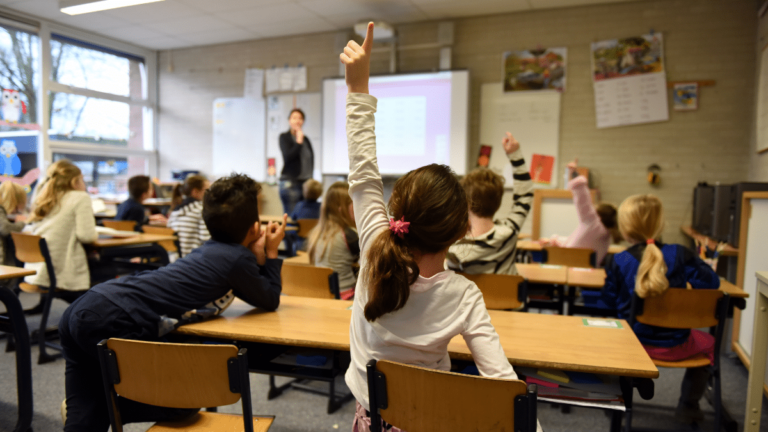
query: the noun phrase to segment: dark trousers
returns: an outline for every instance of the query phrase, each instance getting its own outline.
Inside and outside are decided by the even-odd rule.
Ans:
[[[283,204],[284,212],[290,216],[293,212],[294,208],[303,198],[303,180],[280,180],[280,198]]]
[[[102,340],[114,337],[150,341],[157,340],[155,330],[143,328],[135,323],[127,313],[103,296],[95,292],[87,292],[71,304],[64,313],[59,324],[59,333],[64,356],[66,360],[65,378],[67,413],[64,431],[83,431],[106,432],[110,425],[106,396],[97,351],[97,344]],[[123,423],[174,420],[181,419],[193,414],[199,410],[163,408],[139,403],[119,397],[118,402]]]

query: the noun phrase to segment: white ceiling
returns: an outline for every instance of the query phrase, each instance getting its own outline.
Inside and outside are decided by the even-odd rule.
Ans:
[[[11,9],[148,48],[159,50],[336,30],[351,28],[357,21],[373,18],[397,24],[402,23],[549,8],[632,1],[628,0],[171,0],[75,16],[66,15],[59,11],[58,0],[0,0],[0,4]]]

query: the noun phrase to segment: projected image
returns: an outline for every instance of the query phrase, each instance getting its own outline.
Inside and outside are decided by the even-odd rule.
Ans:
[[[457,172],[464,173],[466,163],[466,108],[467,102],[466,87],[456,90],[454,72],[433,73],[372,77],[369,86],[370,93],[377,98],[376,126],[377,154],[379,169],[383,175],[398,175],[428,164],[437,163],[449,165]],[[327,80],[324,84],[323,172],[327,173],[344,174],[348,169],[346,134],[346,104],[347,88],[345,82],[341,80]]]

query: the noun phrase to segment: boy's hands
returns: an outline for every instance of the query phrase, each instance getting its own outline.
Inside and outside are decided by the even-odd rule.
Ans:
[[[275,259],[278,257],[278,248],[285,235],[285,227],[286,229],[288,215],[284,213],[283,217],[282,224],[276,223],[270,221],[265,230],[266,254],[266,258]]]
[[[255,242],[251,243],[250,248],[252,252],[253,252],[257,259],[257,263],[262,267],[266,262],[266,253],[265,249],[266,239],[266,230],[261,230],[259,237]]]
[[[367,94],[369,91],[368,87],[370,63],[370,57],[373,40],[373,33],[374,23],[370,22],[367,28],[366,38],[361,46],[354,41],[349,42],[340,55],[341,62],[345,65],[345,75],[349,93],[363,93]]]
[[[510,132],[506,132],[506,136],[503,138],[502,142],[504,149],[507,154],[511,154],[517,151],[520,147],[520,143],[514,138]]]

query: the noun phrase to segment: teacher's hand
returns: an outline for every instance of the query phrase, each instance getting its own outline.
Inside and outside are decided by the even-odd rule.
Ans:
[[[296,143],[299,144],[303,144],[304,139],[304,135],[302,130],[301,128],[297,128],[295,131],[295,135]]]

